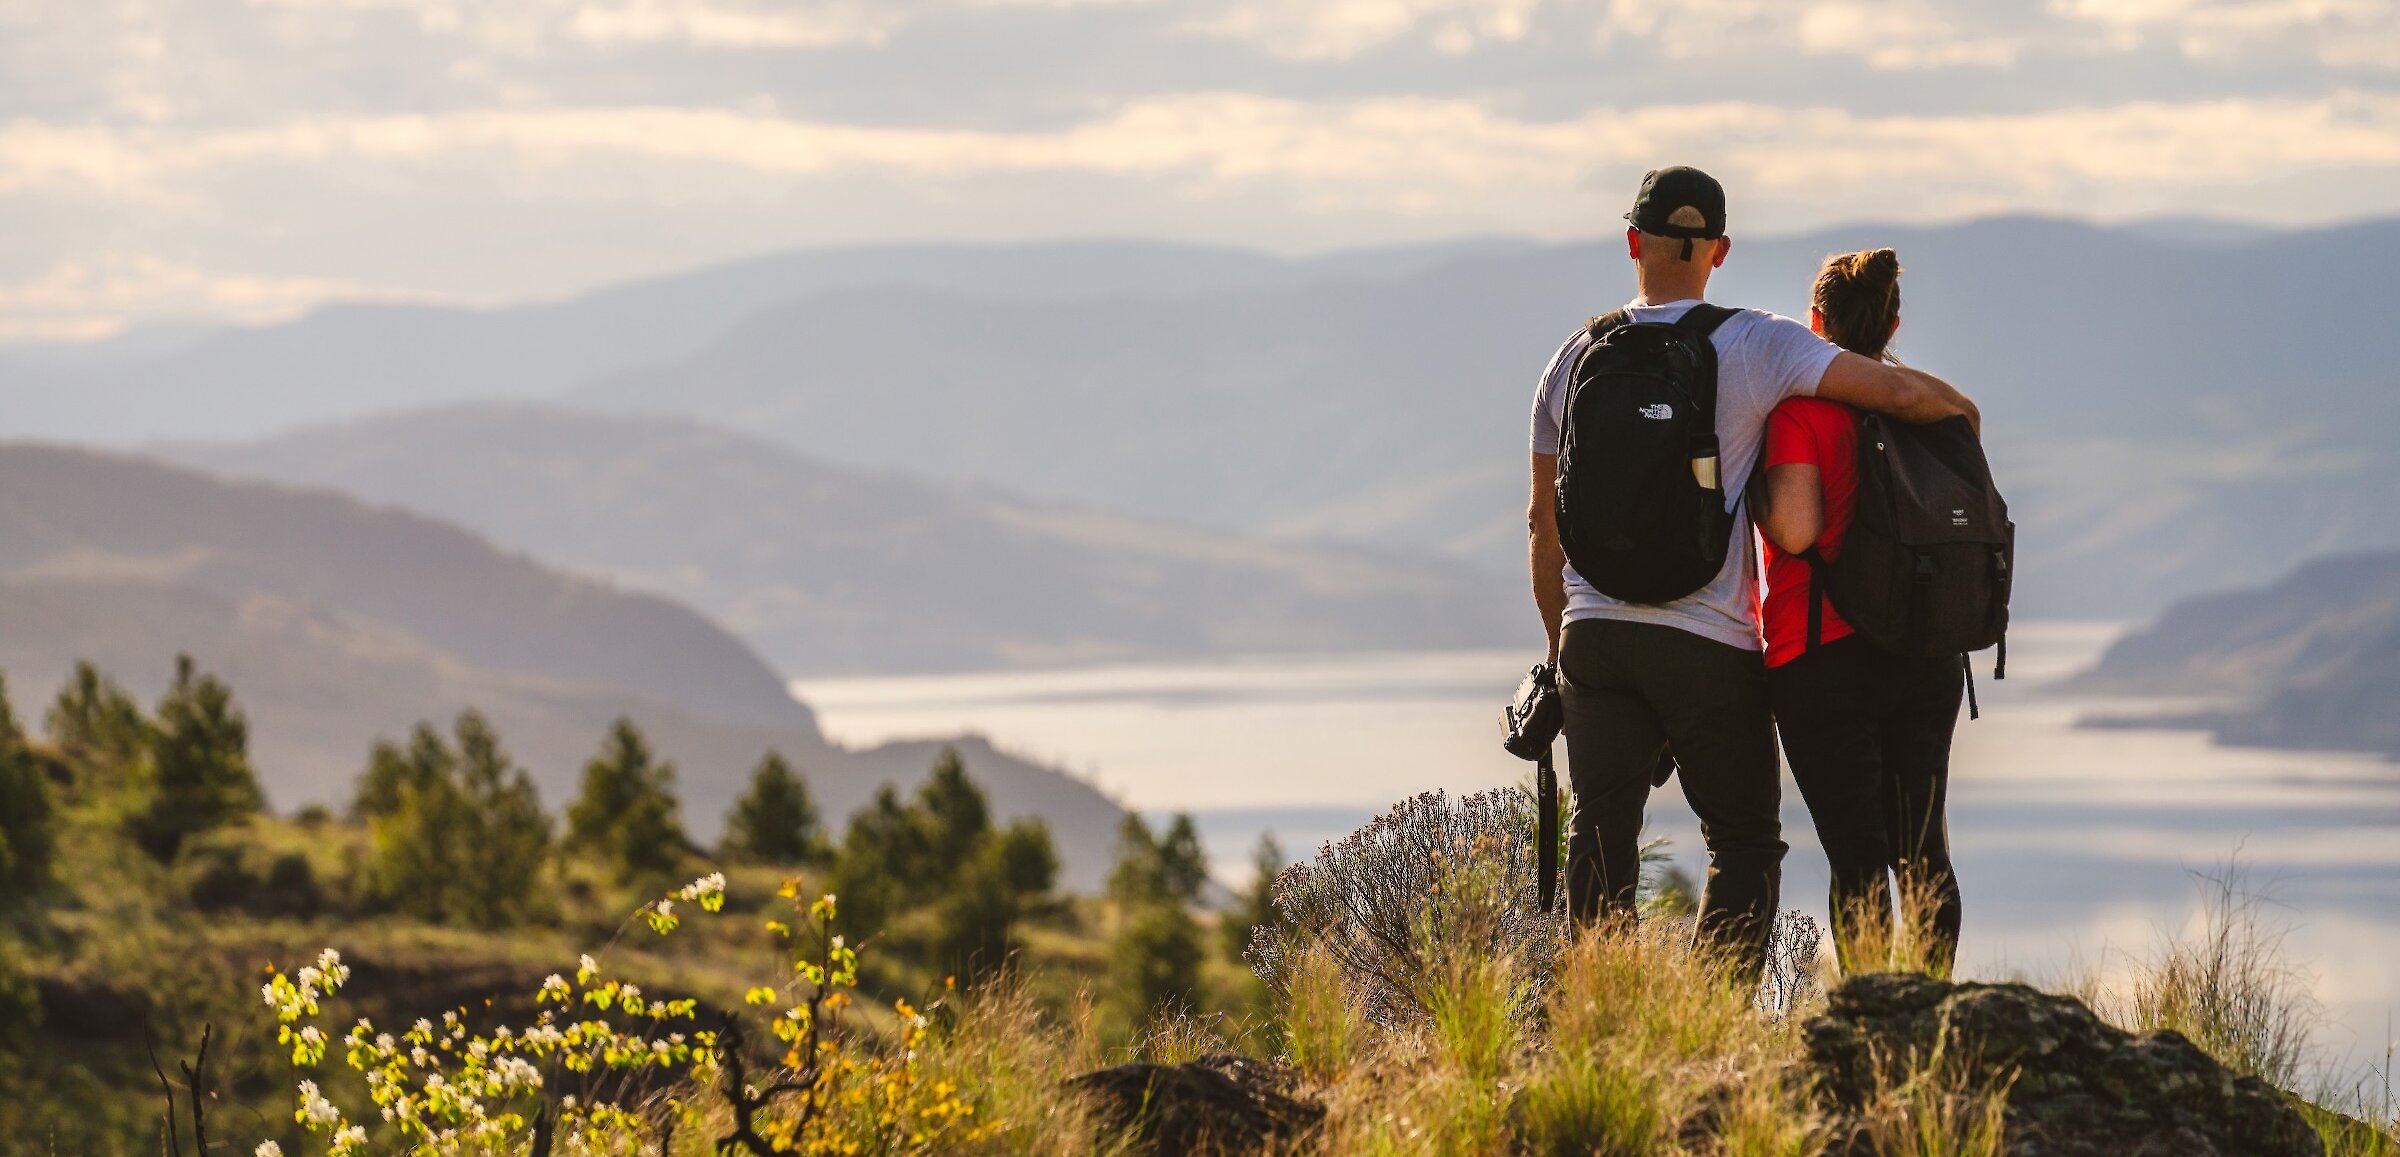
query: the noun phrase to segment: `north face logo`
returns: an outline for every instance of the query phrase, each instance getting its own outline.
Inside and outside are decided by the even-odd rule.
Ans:
[[[1644,406],[1637,412],[1646,419],[1664,421],[1673,419],[1675,413],[1670,405],[1662,403]]]

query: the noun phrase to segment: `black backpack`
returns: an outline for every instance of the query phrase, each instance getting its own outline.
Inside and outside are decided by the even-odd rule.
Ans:
[[[1717,357],[1710,335],[1736,311],[1699,303],[1673,324],[1632,322],[1622,310],[1589,321],[1592,342],[1577,363],[1567,386],[1554,497],[1559,537],[1567,560],[1579,576],[1603,594],[1624,602],[1653,604],[1674,601],[1709,585],[1724,567],[1734,519],[1724,498],[1716,435]]]
[[[1915,657],[1943,657],[1999,646],[1994,678],[2005,678],[2005,639],[2012,582],[2014,528],[1972,425],[1962,415],[1922,426],[1868,413],[1858,423],[1858,486],[1855,511],[1838,558],[1829,562],[1813,549],[1801,556],[1812,567],[1807,643],[1812,649],[1820,643],[1823,600],[1827,599],[1856,630],[1892,653]]]

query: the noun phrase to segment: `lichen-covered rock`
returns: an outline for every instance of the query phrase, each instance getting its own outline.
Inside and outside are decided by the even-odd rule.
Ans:
[[[1139,1151],[1160,1154],[1249,1153],[1301,1136],[1325,1117],[1324,1106],[1304,1097],[1299,1076],[1286,1066],[1230,1054],[1211,1054],[1178,1065],[1128,1064],[1083,1074],[1065,1083],[1091,1107],[1099,1125],[1110,1134],[1135,1142]]]
[[[2080,1001],[2013,984],[1953,983],[1916,975],[1872,974],[1851,978],[1830,993],[1828,1011],[1803,1026],[1823,1105],[1850,1134],[1878,1086],[1879,1066],[1888,1079],[1900,1067],[1941,1053],[1991,1080],[2014,1071],[2005,1112],[2008,1157],[2323,1157],[2322,1143],[2287,1095],[2255,1077],[2239,1077],[2179,1034],[2167,1030],[2133,1036],[2103,1022]],[[1867,1153],[1860,1138],[1845,1138],[1833,1151]]]

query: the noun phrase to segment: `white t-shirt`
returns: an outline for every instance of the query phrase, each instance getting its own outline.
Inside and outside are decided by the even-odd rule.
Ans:
[[[1811,394],[1840,350],[1792,319],[1757,310],[1740,310],[1712,334],[1718,357],[1716,429],[1720,445],[1720,475],[1726,485],[1728,506],[1736,512],[1724,568],[1708,586],[1671,604],[1628,604],[1599,593],[1568,566],[1564,572],[1569,600],[1564,620],[1609,619],[1661,623],[1748,650],[1759,650],[1756,560],[1750,520],[1742,492],[1760,452],[1767,416],[1786,397]],[[1569,376],[1591,342],[1587,331],[1578,330],[1554,355],[1540,378],[1532,413],[1531,450],[1538,454],[1557,454]],[[1672,323],[1699,302],[1689,299],[1657,304],[1632,303],[1626,307],[1633,322]]]

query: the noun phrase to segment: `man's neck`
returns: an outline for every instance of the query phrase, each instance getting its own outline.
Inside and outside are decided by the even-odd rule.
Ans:
[[[1650,275],[1637,266],[1637,300],[1644,304],[1663,304],[1686,300],[1704,300],[1708,279],[1704,274],[1698,277],[1684,276]]]

